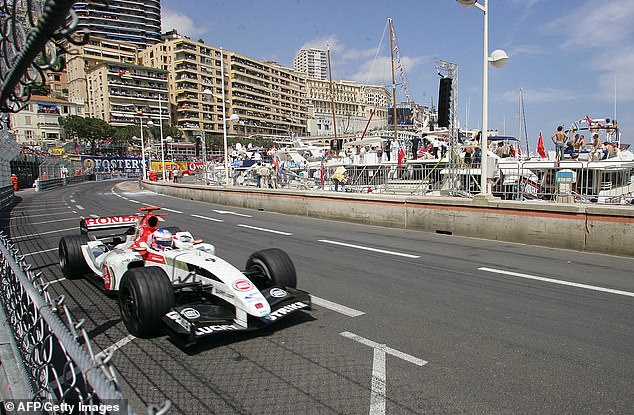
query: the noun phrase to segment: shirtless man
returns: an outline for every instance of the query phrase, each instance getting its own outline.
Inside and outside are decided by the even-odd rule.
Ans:
[[[551,138],[556,147],[556,155],[558,160],[562,160],[564,157],[564,150],[567,139],[568,141],[568,136],[563,130],[563,126],[558,126],[556,131]]]

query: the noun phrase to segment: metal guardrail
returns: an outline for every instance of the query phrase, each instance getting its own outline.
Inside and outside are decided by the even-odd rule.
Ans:
[[[30,408],[45,409],[49,407],[72,409],[69,413],[93,413],[132,414],[136,413],[121,392],[112,363],[113,351],[108,349],[96,356],[87,333],[83,326],[84,321],[75,321],[64,302],[64,295],[52,300],[48,289],[49,285],[37,274],[33,272],[15,247],[5,235],[0,234],[0,317],[9,324],[15,338],[13,344],[14,354],[18,359],[24,387],[13,391],[0,390],[0,396],[8,413],[19,413],[18,407],[32,401]],[[167,401],[160,408],[152,406],[148,407],[148,414],[164,415],[172,405]],[[18,379],[0,379],[0,384],[13,385],[18,384]],[[30,396],[18,396],[30,390]],[[7,365],[3,360],[0,369]],[[44,411],[50,413],[63,413],[56,411]],[[0,378],[4,372],[0,371]]]
[[[95,174],[88,174],[90,175],[73,176],[61,178],[47,179],[37,179],[35,182],[35,187],[36,191],[44,191],[59,187],[66,186],[66,185],[79,183],[87,181],[95,181]]]

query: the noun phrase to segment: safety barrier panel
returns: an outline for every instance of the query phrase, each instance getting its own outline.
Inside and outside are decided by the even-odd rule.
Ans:
[[[39,274],[34,273],[19,252],[6,236],[0,234],[0,317],[4,323],[0,329],[13,334],[1,336],[9,341],[0,342],[0,397],[7,413],[28,413],[19,408],[31,408],[31,413],[43,411],[47,413],[90,413],[135,414],[133,409],[120,391],[112,363],[113,351],[108,349],[96,356],[82,321],[75,321],[65,303],[63,296],[52,299],[48,290],[49,284],[43,281]],[[160,408],[151,406],[147,409],[149,414],[165,414],[171,406],[171,401],[166,401]],[[46,407],[62,409],[57,411],[49,411]],[[13,353],[14,359],[6,358]]]
[[[95,174],[88,174],[90,175],[74,176],[62,178],[48,179],[37,179],[35,182],[35,190],[39,192],[55,188],[87,181],[95,181]]]

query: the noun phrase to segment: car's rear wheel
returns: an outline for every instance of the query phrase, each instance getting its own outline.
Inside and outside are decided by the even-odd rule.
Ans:
[[[63,274],[70,279],[78,278],[90,272],[90,269],[83,256],[81,246],[86,244],[89,239],[87,235],[81,234],[79,235],[73,235],[65,236],[60,239],[58,250],[59,259],[59,263]]]
[[[124,273],[119,289],[119,305],[122,318],[126,327],[131,334],[137,337],[149,337],[159,332],[162,316],[168,312],[175,304],[174,290],[170,281],[163,269],[153,266],[133,268]]]
[[[254,253],[248,258],[246,265],[246,270],[252,272],[254,276],[254,282],[257,286],[257,278],[263,278],[274,285],[285,287],[295,288],[297,284],[296,270],[292,261],[286,252],[278,248],[268,248],[270,249],[261,250]]]

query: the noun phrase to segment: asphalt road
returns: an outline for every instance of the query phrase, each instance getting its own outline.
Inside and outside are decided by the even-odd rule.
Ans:
[[[29,262],[51,282],[54,293],[64,294],[75,317],[83,319],[98,350],[120,342],[115,361],[126,395],[141,414],[145,406],[169,399],[175,402],[171,414],[386,414],[634,413],[634,259],[300,217],[182,200],[139,190],[135,183],[100,182],[82,184],[39,193],[28,190],[18,192],[18,201],[3,224]],[[152,339],[132,339],[121,322],[116,302],[104,295],[94,281],[61,279],[56,248],[61,235],[77,233],[80,216],[129,214],[145,204],[156,204],[169,209],[166,224],[179,226],[215,245],[217,254],[241,269],[252,252],[271,246],[287,250],[298,270],[298,287],[312,293],[315,303],[313,311],[297,313],[266,332],[217,335],[190,349],[182,349],[163,336]]]

